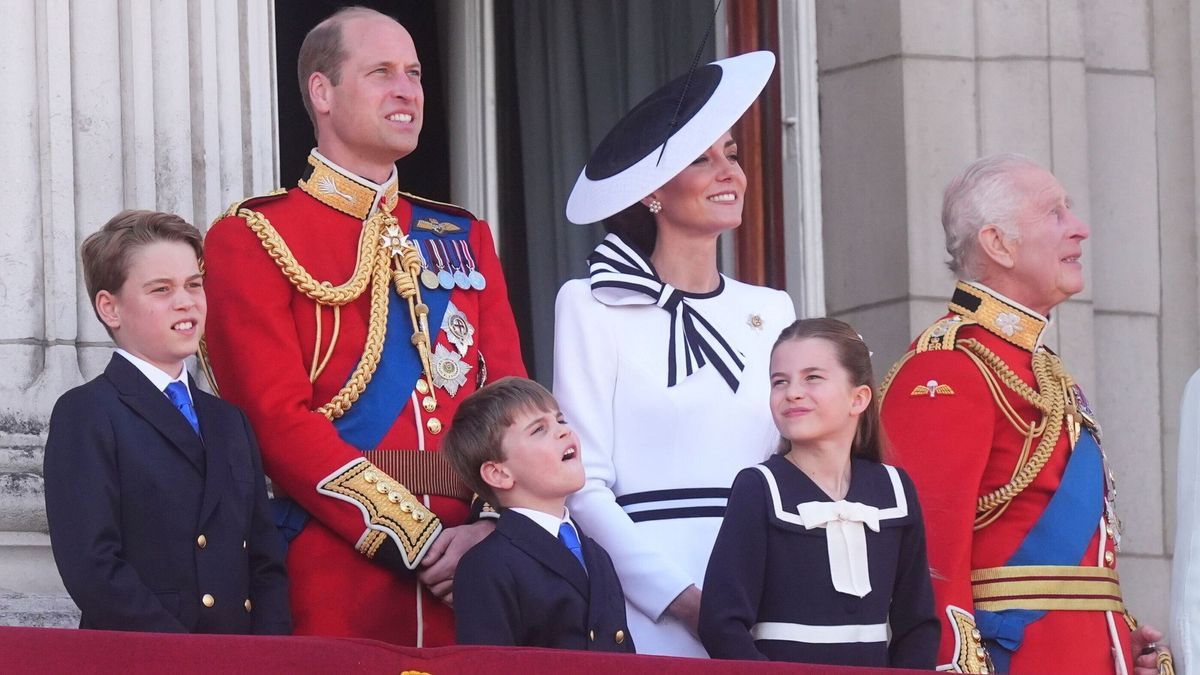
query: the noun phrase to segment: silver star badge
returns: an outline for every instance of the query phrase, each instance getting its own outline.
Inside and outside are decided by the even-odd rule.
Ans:
[[[451,396],[455,396],[459,388],[465,384],[468,372],[473,368],[464,362],[459,354],[446,348],[444,344],[438,344],[432,357],[433,376],[434,384],[438,387],[446,390]]]
[[[448,306],[443,320],[442,329],[446,334],[448,339],[456,348],[460,355],[465,356],[469,347],[473,344],[475,329],[468,321],[466,315],[451,302]]]

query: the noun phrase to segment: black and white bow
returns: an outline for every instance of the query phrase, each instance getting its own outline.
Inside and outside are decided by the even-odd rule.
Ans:
[[[661,280],[648,259],[611,232],[588,257],[592,295],[601,303],[612,306],[635,305],[657,305],[671,314],[668,350],[668,387],[673,386],[710,362],[719,371],[732,391],[737,391],[745,366],[742,354],[731,346],[705,318],[689,304],[686,294]]]

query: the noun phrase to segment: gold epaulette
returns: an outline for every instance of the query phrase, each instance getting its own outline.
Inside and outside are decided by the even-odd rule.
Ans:
[[[956,343],[957,333],[962,327],[974,324],[974,321],[955,315],[938,320],[923,332],[916,342],[915,346],[903,355],[892,367],[883,379],[879,387],[879,401],[883,401],[890,389],[893,380],[903,366],[916,354],[931,351],[951,351],[956,349]]]
[[[440,520],[430,511],[403,485],[393,479],[366,459],[355,459],[318,484],[318,493],[354,504],[362,511],[366,522],[367,532],[357,545],[358,550],[369,558],[373,558],[387,537],[392,539],[398,548],[405,566],[409,569],[415,569],[442,528]]]
[[[939,666],[936,670],[963,673],[974,673],[985,674],[994,672],[994,668],[982,640],[982,636],[976,625],[973,615],[966,611],[953,605],[947,605],[946,610],[950,628],[954,634],[954,650],[951,663]]]
[[[955,349],[957,332],[964,326],[977,323],[957,315],[944,318],[936,322],[923,332],[917,341],[914,350],[917,354],[928,351],[949,350]]]
[[[232,203],[226,210],[213,221],[212,225],[224,218],[237,215],[241,208],[259,204],[279,198],[287,194],[287,189],[281,187],[263,195],[252,196]]]
[[[425,207],[448,212],[454,215],[468,218],[472,220],[477,220],[474,214],[462,207],[451,203],[439,201],[398,190],[398,194],[409,201]]]

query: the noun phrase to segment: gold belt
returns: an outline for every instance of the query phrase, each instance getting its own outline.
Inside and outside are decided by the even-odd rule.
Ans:
[[[974,604],[976,610],[997,611],[1012,609],[1093,611],[1125,612],[1116,570],[1100,567],[1062,566],[1007,566],[974,570],[971,575]]]
[[[372,450],[362,453],[370,462],[415,495],[438,495],[470,502],[474,493],[461,479],[443,455],[439,452],[422,452],[407,450]]]

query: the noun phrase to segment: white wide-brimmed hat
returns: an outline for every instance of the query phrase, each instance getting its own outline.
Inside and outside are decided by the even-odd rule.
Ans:
[[[608,218],[637,202],[672,179],[729,130],[755,100],[766,84],[774,68],[775,56],[769,51],[758,51],[724,59],[696,68],[690,75],[681,76],[650,94],[619,120],[595,149],[577,180],[566,205],[566,216],[572,223],[585,224]]]

